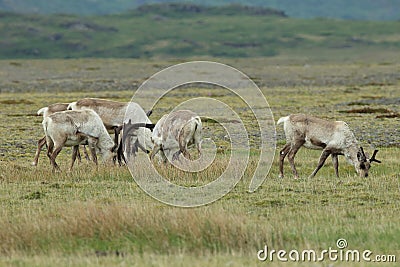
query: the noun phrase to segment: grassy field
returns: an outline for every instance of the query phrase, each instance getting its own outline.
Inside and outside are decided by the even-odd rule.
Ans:
[[[247,188],[256,163],[259,138],[251,117],[239,99],[224,89],[191,87],[174,90],[157,105],[151,118],[155,121],[177,104],[194,96],[210,96],[230,104],[240,115],[249,131],[252,151],[244,177],[229,194],[212,204],[194,209],[170,207],[154,200],[138,187],[126,167],[95,166],[84,160],[68,173],[70,149],[64,149],[57,158],[63,172],[53,173],[43,152],[37,167],[30,166],[35,150],[36,142],[43,134],[40,117],[35,116],[37,109],[55,102],[70,102],[83,97],[98,97],[128,102],[139,84],[155,72],[180,61],[97,59],[61,60],[2,60],[0,66],[0,204],[0,265],[33,266],[107,266],[111,265],[130,266],[258,266],[262,265],[281,266],[280,262],[258,262],[257,251],[263,248],[293,250],[336,248],[336,240],[344,237],[348,243],[348,249],[371,250],[373,254],[394,255],[400,260],[400,163],[400,118],[400,65],[396,54],[379,57],[350,62],[325,61],[313,62],[303,58],[238,59],[222,61],[248,74],[259,86],[270,104],[275,120],[290,113],[310,113],[325,118],[347,121],[366,150],[379,149],[378,157],[383,163],[373,165],[368,178],[357,177],[353,168],[340,158],[340,178],[336,178],[330,160],[314,179],[306,179],[317,163],[320,152],[301,149],[296,159],[301,180],[294,180],[285,162],[285,179],[278,179],[277,157],[265,182],[255,193],[248,193]],[[184,174],[177,170],[160,167],[165,173],[170,173],[175,183],[196,186],[216,178],[226,164],[229,150],[222,131],[213,121],[205,122],[204,136],[213,138],[221,149],[212,168],[200,174]],[[310,264],[314,266],[363,266],[367,263],[323,262]],[[277,127],[277,149],[284,144],[283,130]],[[310,266],[309,261],[292,265]],[[396,266],[392,263],[380,266]]]

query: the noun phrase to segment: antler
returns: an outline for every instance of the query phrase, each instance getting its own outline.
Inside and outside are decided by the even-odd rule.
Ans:
[[[123,147],[126,143],[128,137],[132,136],[132,132],[140,128],[138,127],[142,127],[147,128],[151,130],[153,130],[155,126],[155,124],[147,123],[132,123],[131,120],[130,118],[128,122],[123,124],[123,129],[122,127],[123,132],[122,137],[122,143]],[[134,147],[134,153],[137,152],[137,146],[138,142],[135,142]],[[128,149],[128,154],[130,154],[129,150]],[[140,145],[139,147],[141,148],[142,146]]]
[[[360,162],[365,162],[367,159],[362,146],[361,148],[360,146],[359,153],[358,151],[357,156]]]
[[[133,123],[133,125],[130,119],[127,123],[124,124],[122,129],[123,129],[125,135],[129,134],[131,131],[136,130],[140,127],[149,128],[147,129],[153,130],[155,126],[155,124],[147,123]]]
[[[381,163],[381,161],[376,159],[375,157],[378,151],[379,150],[374,150],[373,154],[371,158],[369,160],[370,163],[374,162]]]

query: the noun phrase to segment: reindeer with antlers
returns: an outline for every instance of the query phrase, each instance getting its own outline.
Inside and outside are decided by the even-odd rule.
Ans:
[[[363,147],[359,146],[353,133],[345,122],[341,121],[327,121],[312,116],[301,114],[293,114],[279,119],[277,124],[284,123],[284,130],[287,142],[283,149],[280,152],[279,167],[280,173],[280,177],[283,178],[283,162],[285,157],[288,156],[288,160],[296,180],[299,177],[294,163],[294,158],[298,150],[303,146],[312,149],[323,149],[318,165],[309,177],[314,177],[327,159],[331,154],[336,176],[339,177],[338,166],[338,155],[344,155],[349,163],[354,166],[358,174],[362,177],[367,177],[372,162],[382,163],[375,158],[378,150],[375,150],[371,158],[368,158],[368,154],[364,153]]]

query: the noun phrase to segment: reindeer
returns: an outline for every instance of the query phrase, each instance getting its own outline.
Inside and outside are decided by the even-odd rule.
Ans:
[[[122,131],[122,137],[118,147],[118,152],[122,157],[126,164],[127,163],[126,159],[123,153],[125,151],[129,159],[131,155],[135,156],[139,148],[146,153],[150,153],[150,151],[139,142],[138,134],[137,130],[153,130],[156,124],[148,123],[132,123],[132,119],[128,119],[130,120],[122,125],[115,130],[119,133]],[[132,145],[132,137],[135,137],[135,141]]]
[[[178,110],[165,115],[158,121],[153,130],[152,136],[152,140],[154,144],[154,148],[150,154],[150,158],[153,159],[156,154],[160,151],[164,162],[166,162],[166,154],[169,155],[173,152],[175,152],[172,156],[172,160],[178,159],[181,153],[185,157],[190,159],[191,157],[188,151],[188,146],[195,145],[200,157],[201,153],[201,139],[202,125],[200,117],[190,110]]]
[[[113,140],[112,139],[107,132],[100,117],[92,110],[72,111],[68,110],[66,111],[57,112],[47,117],[45,117],[42,123],[46,137],[46,141],[48,148],[48,156],[53,167],[53,170],[59,169],[55,159],[64,146],[73,146],[73,150],[72,161],[70,167],[71,170],[76,159],[77,149],[79,145],[87,142],[91,151],[94,163],[97,165],[96,149],[103,155],[103,161],[105,161],[112,156],[112,153],[115,149]]]
[[[37,115],[43,115],[43,118],[45,118],[56,112],[67,110],[69,103],[56,103],[50,105],[46,107],[44,107],[38,110]],[[40,153],[43,147],[46,143],[46,136],[45,136],[40,139],[39,139],[37,143],[38,143],[37,151],[36,151],[34,159],[32,163],[33,166],[37,166],[39,158]],[[89,159],[87,152],[84,145],[84,152],[86,159]],[[78,149],[77,154],[79,161],[81,160],[80,154]]]
[[[151,110],[146,114],[139,104],[132,102],[127,103],[95,98],[84,98],[74,102],[70,103],[67,110],[81,110],[90,109],[95,111],[99,115],[102,120],[104,125],[109,132],[114,134],[114,138],[115,146],[118,147],[117,156],[120,166],[123,158],[125,160],[121,149],[123,145],[119,145],[119,134],[122,128],[127,110],[132,123],[143,123],[152,124],[148,117],[151,113]],[[139,138],[136,140],[144,140],[144,144],[140,144],[140,148],[152,147],[151,136],[151,132],[149,129],[145,129],[142,133],[144,134],[144,138]],[[143,149],[144,151],[148,151],[147,149]]]
[[[341,121],[328,121],[311,116],[302,114],[293,114],[279,119],[277,124],[284,123],[284,130],[287,142],[280,152],[279,167],[280,173],[280,177],[283,178],[283,163],[286,156],[288,156],[288,160],[296,180],[299,176],[294,163],[294,159],[297,152],[302,146],[312,149],[318,149],[323,150],[316,168],[309,177],[314,177],[327,159],[331,154],[336,176],[339,177],[338,166],[338,155],[344,155],[348,162],[354,166],[357,173],[362,177],[367,177],[372,162],[382,163],[375,158],[378,150],[375,150],[371,158],[368,158],[368,154],[365,154],[363,148],[359,145],[353,133],[345,122]]]

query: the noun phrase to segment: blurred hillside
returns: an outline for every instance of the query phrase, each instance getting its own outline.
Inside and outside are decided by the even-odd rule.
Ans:
[[[155,3],[182,2],[202,5],[217,6],[215,5],[238,4],[250,6],[264,7],[268,7],[284,11],[289,17],[304,18],[314,18],[318,17],[335,18],[357,20],[400,20],[400,0],[331,0],[327,1],[323,0],[260,0],[188,0],[184,1],[174,0],[170,1],[166,0],[67,0],[0,0],[0,10],[21,13],[53,14],[58,13],[68,14],[91,15],[108,14],[123,13],[129,10],[145,4]]]
[[[268,8],[250,7],[235,5],[215,7],[208,7],[189,4],[158,4],[142,6],[132,11],[119,14],[89,16],[65,15],[18,14],[0,11],[0,58],[68,58],[91,57],[142,58],[163,58],[196,57],[268,57],[290,52],[303,55],[312,54],[328,54],[334,57],[341,54],[367,53],[371,54],[386,51],[400,52],[400,21],[384,22],[335,20],[322,18],[310,19],[288,18],[284,12]]]

